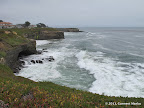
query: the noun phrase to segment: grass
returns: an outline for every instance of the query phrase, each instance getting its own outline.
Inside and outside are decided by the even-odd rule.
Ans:
[[[21,29],[15,28],[11,28],[13,29],[0,29],[0,40],[3,41],[12,46],[16,46],[22,44],[26,42],[28,42],[28,41],[24,36],[28,34],[30,34],[34,36],[35,36],[36,39],[40,38],[39,37],[40,30],[41,31],[45,30],[50,31],[58,31],[56,29],[52,28],[30,28],[32,29],[26,28],[19,28]],[[10,31],[10,33],[6,34],[5,31]],[[16,34],[12,33],[15,32],[16,32]]]
[[[32,29],[26,28],[18,28],[20,29],[16,28],[11,28],[13,29],[10,29],[11,30],[16,32],[17,34],[23,36],[21,35],[32,33],[38,33],[42,30],[53,31],[58,31],[56,29],[52,28],[30,28]],[[8,29],[6,29],[4,30],[10,30]]]
[[[0,58],[5,57],[6,56],[6,52],[2,51],[0,51]]]
[[[0,30],[0,38],[2,41],[3,42],[4,42],[11,46],[17,46],[24,43],[28,42],[28,39],[27,39],[22,36],[16,35],[12,33],[14,31],[10,30]],[[7,33],[4,32],[6,31],[7,31],[11,32],[7,34]]]
[[[34,82],[28,79],[21,77],[19,77],[15,76],[9,67],[4,65],[0,64],[0,100],[2,100],[6,103],[9,104],[10,107],[18,107],[16,108],[27,107],[31,108],[35,107],[37,108],[41,107],[45,108],[49,107],[53,107],[58,108],[56,107],[73,108],[89,108],[93,107],[94,108],[99,107],[97,108],[108,107],[115,107],[114,105],[112,106],[105,105],[105,102],[122,102],[120,103],[138,102],[142,104],[141,106],[115,106],[118,107],[127,107],[129,108],[134,107],[143,108],[144,103],[144,99],[142,98],[138,98],[118,97],[110,97],[102,95],[94,94],[93,94],[89,92],[77,90],[62,86],[49,82]],[[21,97],[28,95],[27,94],[31,93],[33,97],[32,99],[28,99],[24,101],[25,100]]]
[[[9,31],[13,32],[13,31],[17,33],[18,36],[25,36],[30,35],[31,38],[38,39],[41,31],[45,31],[43,30],[50,31],[58,31],[56,29],[52,28],[30,28],[32,29],[26,28],[14,28],[10,29],[5,29],[0,30],[0,33],[4,31],[5,30],[5,31]],[[9,42],[13,44],[16,43],[16,45],[20,43],[18,42],[17,41],[13,39],[14,40],[9,39],[11,40],[6,39],[6,41],[11,41]]]

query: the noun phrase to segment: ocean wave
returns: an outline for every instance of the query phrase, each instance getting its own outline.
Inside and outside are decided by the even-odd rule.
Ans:
[[[38,46],[50,43],[49,41],[45,40],[36,40],[36,45]]]
[[[78,60],[78,61],[77,65],[81,68],[83,68],[90,71],[89,72],[89,73],[94,75],[95,79],[96,79],[92,84],[91,88],[88,90],[91,92],[100,94],[104,94],[110,96],[119,96],[140,97],[144,97],[144,92],[142,91],[144,88],[143,82],[144,68],[144,64],[135,64],[119,62],[117,60],[115,61],[114,59],[105,57],[103,52],[96,52],[95,55],[93,53],[93,57],[89,52],[85,51],[80,51],[76,56]]]
[[[57,70],[57,68],[59,65],[58,63],[64,59],[67,54],[62,52],[66,52],[67,50],[67,48],[63,47],[62,48],[57,50],[58,49],[44,50],[49,52],[44,52],[40,55],[32,55],[24,58],[21,60],[25,61],[25,66],[24,64],[25,69],[24,67],[18,74],[15,75],[19,76],[22,76],[30,79],[36,81],[51,81],[53,79],[59,78],[61,77],[61,73]],[[47,60],[43,60],[43,64],[35,64],[31,63],[31,60],[41,60],[45,58],[49,58],[50,56],[54,56],[52,57],[56,60],[52,62],[50,62]],[[70,52],[69,55],[70,57]]]

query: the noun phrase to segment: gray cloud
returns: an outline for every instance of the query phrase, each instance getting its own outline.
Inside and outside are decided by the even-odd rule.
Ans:
[[[14,23],[23,23],[28,20],[29,21],[34,24],[41,22],[45,23],[50,26],[144,26],[144,5],[143,7],[144,1],[142,0],[0,0],[0,19],[7,21],[10,21]]]

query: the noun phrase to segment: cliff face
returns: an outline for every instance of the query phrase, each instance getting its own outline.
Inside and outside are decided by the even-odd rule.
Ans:
[[[58,31],[69,32],[82,32],[77,28],[54,28],[57,29]]]
[[[19,57],[23,55],[28,55],[33,54],[37,52],[36,49],[36,41],[32,39],[44,40],[51,39],[64,39],[64,32],[58,31],[54,29],[50,28],[36,28],[34,29],[12,29],[0,30],[0,64],[4,64],[8,65],[14,72],[18,71],[15,69],[18,68],[20,65]]]
[[[20,45],[16,47],[11,48],[11,50],[8,50],[6,53],[5,62],[12,70],[16,70],[14,69],[18,67],[16,66],[20,64],[19,62],[20,61],[18,61],[20,56],[25,55],[25,56],[28,55],[35,54],[36,52],[36,44],[35,40],[31,40],[27,43],[25,43]]]
[[[24,36],[31,39],[42,40],[55,39],[64,39],[64,32],[58,31],[53,31],[42,30],[42,31],[37,32],[39,33],[28,33]]]
[[[34,40],[27,39],[21,36],[17,35],[17,34],[10,31],[0,31],[0,41],[1,39],[0,44],[0,62],[1,64],[5,64],[7,65],[14,71],[17,66],[18,64],[19,66],[19,63],[18,58],[22,55],[28,55],[36,53],[36,41]]]

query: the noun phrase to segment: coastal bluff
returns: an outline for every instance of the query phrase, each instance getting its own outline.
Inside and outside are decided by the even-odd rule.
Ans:
[[[64,32],[60,31],[52,31],[42,30],[38,32],[25,33],[24,36],[24,37],[37,40],[42,40],[55,39],[64,39]]]
[[[36,41],[32,39],[28,39],[23,37],[24,36],[19,36],[16,32],[12,31],[1,30],[0,33],[0,64],[4,64],[8,66],[14,71],[15,71],[15,68],[18,68],[20,63],[19,62],[19,57],[23,56],[21,55],[26,55],[35,54],[37,52],[36,49]]]
[[[64,39],[64,32],[63,31],[59,31],[53,28],[30,28],[32,29],[27,28],[23,28],[17,29],[18,28],[14,28],[9,30],[15,31],[18,35],[25,36],[23,37],[37,40],[42,40],[57,39]]]
[[[21,56],[25,56],[38,53],[37,52],[36,49],[36,41],[34,40],[40,40],[57,39],[64,39],[64,32],[58,31],[56,29],[52,28],[35,28],[31,29],[27,28],[20,29],[15,28],[11,29],[1,29],[0,32],[0,64],[4,64],[10,67],[13,71],[13,72],[17,72],[18,69],[19,71],[19,66],[21,66],[21,61],[19,61],[19,59]]]
[[[81,31],[77,28],[55,28],[56,30],[66,32],[83,32]]]

